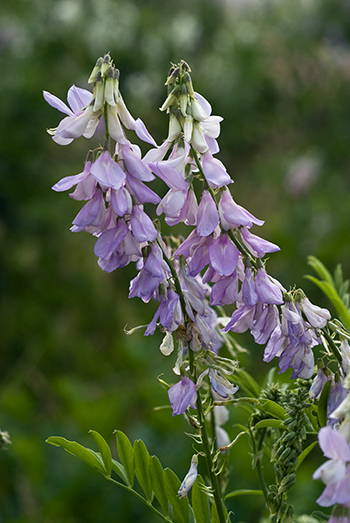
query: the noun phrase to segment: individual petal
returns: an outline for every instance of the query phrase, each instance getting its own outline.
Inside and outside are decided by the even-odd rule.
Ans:
[[[132,199],[129,192],[125,187],[121,187],[121,188],[117,190],[111,189],[111,203],[114,211],[117,216],[121,217],[127,214],[131,214],[133,205],[132,203]]]
[[[242,305],[235,310],[232,315],[231,319],[223,329],[224,334],[230,330],[237,333],[244,333],[247,329],[251,329],[253,325],[254,316],[255,312],[255,306],[249,307]]]
[[[208,190],[204,190],[202,198],[198,208],[197,223],[196,229],[199,236],[207,236],[211,234],[219,223],[219,215],[216,208],[216,205]]]
[[[196,408],[194,404],[197,397],[197,393],[195,389],[195,385],[190,378],[186,377],[182,377],[181,381],[171,387],[168,391],[169,400],[173,410],[173,416],[183,414],[189,407]]]
[[[254,279],[253,271],[248,266],[245,271],[245,278],[242,284],[242,301],[246,306],[250,307],[255,305],[259,301],[259,297],[256,291],[256,287]]]
[[[111,188],[117,190],[121,188],[124,182],[126,176],[124,171],[121,168],[111,157],[108,151],[104,150],[98,158],[93,164],[91,168],[91,173],[98,182],[105,188]]]
[[[221,372],[216,370],[210,369],[209,373],[209,377],[211,385],[215,393],[219,395],[221,398],[228,399],[230,395],[233,395],[237,391],[239,387],[234,385],[230,382],[224,376]]]
[[[136,121],[136,126],[135,131],[137,136],[143,141],[152,145],[158,148],[157,144],[154,139],[150,134],[142,120],[139,117]]]
[[[150,162],[149,166],[152,171],[167,184],[170,189],[176,190],[187,191],[190,185],[185,181],[180,172],[175,169],[170,165],[168,161],[160,161],[158,162]]]
[[[248,247],[254,256],[261,258],[267,253],[275,252],[281,250],[277,245],[272,243],[253,234],[245,228],[241,228],[241,232],[244,242]]]
[[[138,204],[149,203],[158,204],[161,200],[159,196],[147,186],[142,182],[128,175],[126,181],[126,183],[130,191],[136,198]]]
[[[265,344],[270,337],[273,332],[278,325],[279,315],[276,306],[272,305],[273,306],[266,306],[263,310],[259,317],[255,322],[251,330],[251,334],[252,334],[256,343],[261,344]]]
[[[91,101],[93,96],[91,92],[85,89],[79,88],[74,85],[68,90],[67,99],[69,104],[73,112],[76,113],[89,105]]]
[[[103,204],[102,194],[100,190],[97,190],[94,196],[80,211],[72,222],[74,227],[72,228],[73,232],[78,232],[82,231],[93,223],[99,215],[101,210],[104,207]]]
[[[65,139],[74,139],[79,137],[83,135],[92,116],[93,112],[93,106],[88,106],[84,111],[76,113],[74,116],[69,116],[63,119],[60,123],[55,133]]]
[[[315,471],[313,475],[313,479],[320,479],[327,485],[339,482],[345,474],[345,468],[346,470],[345,464],[341,461],[336,459],[332,459],[327,461],[323,464]]]
[[[227,234],[221,234],[219,237],[213,240],[209,248],[210,263],[217,273],[223,276],[229,276],[233,273],[236,268],[238,261],[239,256],[239,252],[235,245],[231,241]]]
[[[118,111],[115,106],[108,105],[107,111],[108,113],[108,131],[110,135],[117,143],[122,144],[126,144],[127,140],[119,119]]]
[[[124,220],[118,220],[117,226],[104,232],[100,235],[95,244],[94,251],[95,255],[101,259],[104,260],[108,259],[116,248],[123,240],[129,231],[129,230]]]
[[[219,210],[222,227],[226,230],[231,228],[236,228],[240,226],[251,227],[253,223],[248,213],[244,208],[240,206],[233,200],[229,190],[224,190],[221,196],[219,203]]]
[[[325,456],[331,459],[335,459],[340,460],[344,462],[350,461],[350,450],[349,445],[345,439],[335,430],[329,425],[321,428],[318,434],[319,443],[322,450]]]
[[[43,91],[43,95],[46,102],[50,104],[53,107],[57,109],[61,112],[70,116],[74,116],[74,112],[63,102],[57,97],[46,91]]]
[[[67,190],[71,188],[85,179],[90,173],[92,162],[90,161],[85,162],[85,163],[83,172],[76,175],[64,177],[52,187],[52,189],[58,192]]]
[[[155,179],[155,177],[149,170],[143,162],[135,155],[130,146],[128,142],[126,145],[122,145],[122,154],[125,166],[128,173],[138,180],[143,181],[151,181]]]

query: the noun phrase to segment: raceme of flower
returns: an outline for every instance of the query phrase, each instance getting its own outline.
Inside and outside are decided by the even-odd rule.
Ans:
[[[279,246],[251,232],[254,227],[262,227],[264,223],[235,201],[229,188],[233,182],[224,165],[217,158],[221,117],[212,115],[210,103],[193,89],[189,66],[183,61],[171,67],[166,83],[168,95],[160,110],[169,114],[169,127],[167,139],[158,147],[142,121],[131,116],[119,91],[119,73],[108,54],[98,60],[89,78],[93,92],[73,86],[68,91],[68,105],[44,90],[44,98],[52,106],[66,115],[57,128],[48,130],[56,143],[66,146],[80,136],[90,139],[104,132],[103,145],[89,151],[81,173],[65,177],[52,187],[57,192],[73,189],[69,197],[85,203],[72,222],[71,232],[85,231],[96,236],[94,251],[102,270],[109,272],[135,261],[137,274],[130,282],[129,298],[138,297],[146,303],[154,299],[159,305],[145,332],[145,336],[153,335],[157,327],[165,334],[160,350],[167,356],[175,352],[176,360],[173,370],[180,380],[167,389],[173,416],[185,414],[194,426],[203,427],[206,415],[202,412],[203,394],[217,402],[213,432],[219,449],[229,445],[228,433],[221,426],[226,418],[223,403],[232,401],[238,388],[232,381],[233,365],[220,356],[220,350],[229,332],[242,333],[249,330],[257,344],[265,346],[263,361],[268,362],[278,356],[280,373],[292,368],[292,378],[308,379],[314,375],[315,367],[313,348],[327,341],[326,328],[331,318],[329,311],[312,304],[301,290],[289,290],[267,273],[265,255],[279,251]],[[350,418],[345,416],[340,433],[331,428],[344,417],[340,408],[349,388],[344,385],[350,366],[349,342],[343,337],[340,343],[331,345],[338,367],[334,374],[320,358],[317,373],[309,392],[311,400],[320,397],[325,384],[331,380],[328,402],[329,425],[319,432],[320,446],[329,460],[315,472],[314,478],[323,480],[327,487],[318,501],[323,506],[339,505],[349,508],[350,476]],[[177,495],[185,497],[196,479],[198,458],[196,454]],[[162,217],[169,228],[182,223],[189,235],[179,238],[162,236],[160,221]],[[131,130],[143,141],[152,146],[143,157],[140,148],[128,139]],[[158,178],[166,187],[161,197],[148,184]],[[216,309],[228,305],[233,307],[231,318],[220,318]],[[212,486],[216,481],[214,467],[210,464]],[[286,506],[280,521],[292,510]],[[341,416],[332,420],[332,412]],[[215,500],[218,504],[217,491],[214,487]]]

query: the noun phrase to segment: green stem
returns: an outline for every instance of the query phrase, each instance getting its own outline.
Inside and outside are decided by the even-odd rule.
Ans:
[[[217,511],[220,523],[226,523],[225,510],[223,500],[221,494],[221,490],[218,478],[215,472],[210,447],[206,424],[202,406],[201,398],[199,392],[198,395],[197,402],[198,416],[201,426],[201,433],[204,450],[209,476],[210,476],[213,493],[216,504]]]
[[[117,481],[110,477],[106,477],[107,480],[120,487],[132,493],[140,500],[144,503],[158,516],[165,521],[169,523],[173,520],[167,516],[166,516],[156,509],[152,504],[152,503],[145,498],[136,491],[130,487],[122,483]]]
[[[106,101],[105,104],[104,110],[105,126],[105,130],[106,138],[109,142],[110,138],[110,135],[108,129],[108,105]]]
[[[258,455],[262,448],[264,437],[265,437],[266,429],[263,429],[263,431],[258,444],[258,449],[256,448],[256,444],[251,428],[249,428],[249,430],[251,437],[253,449],[254,456],[256,457],[256,466],[258,475],[262,490],[267,506],[268,506],[268,492],[265,480],[263,475],[261,463],[261,459]]]

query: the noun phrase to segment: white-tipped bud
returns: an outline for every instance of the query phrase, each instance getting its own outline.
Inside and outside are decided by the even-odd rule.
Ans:
[[[187,115],[185,118],[184,123],[184,139],[188,144],[191,140],[193,129],[193,119],[191,115]]]
[[[95,98],[93,109],[94,112],[100,111],[103,106],[104,102],[104,83],[100,74],[98,77],[96,81],[95,86],[94,92]]]
[[[192,146],[193,144],[194,149],[201,153],[205,153],[209,148],[205,139],[203,133],[199,124],[195,122],[194,122],[192,135],[191,140]]]
[[[187,108],[189,99],[186,88],[183,84],[181,91],[180,100],[180,109],[183,116],[186,117],[187,112]]]
[[[200,104],[197,100],[198,99],[192,99],[191,102],[192,115],[195,120],[199,121],[203,121],[207,120],[208,116],[207,115]]]
[[[169,130],[168,134],[167,141],[170,142],[174,141],[180,134],[182,130],[178,119],[175,114],[171,114],[169,120]]]
[[[160,351],[161,351],[163,355],[167,356],[171,354],[173,352],[174,348],[174,340],[172,334],[169,332],[167,332],[160,346]]]
[[[110,69],[108,73],[107,78],[105,82],[104,98],[107,103],[112,106],[116,106],[117,104],[115,98],[115,85],[116,81],[114,77],[114,74],[113,69]]]
[[[198,474],[197,470],[198,462],[198,455],[193,455],[191,462],[191,465],[189,471],[185,477],[179,489],[178,494],[179,498],[182,498],[186,496],[196,480]]]
[[[92,71],[88,80],[88,83],[95,83],[97,79],[99,72],[100,74],[102,63],[103,63],[103,59],[101,56],[97,61]]]
[[[176,96],[172,91],[167,97],[160,109],[160,111],[164,111],[174,104],[176,100]]]

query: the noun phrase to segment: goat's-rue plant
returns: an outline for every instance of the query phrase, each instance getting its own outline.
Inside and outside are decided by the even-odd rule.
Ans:
[[[57,128],[47,130],[57,144],[65,145],[82,136],[97,141],[89,150],[81,173],[65,177],[52,187],[56,191],[72,190],[70,197],[85,203],[72,222],[72,232],[86,231],[96,237],[94,251],[101,269],[110,272],[134,262],[138,273],[130,283],[129,298],[139,297],[146,303],[154,299],[159,305],[144,334],[151,337],[157,328],[165,334],[159,350],[166,356],[173,357],[174,384],[163,383],[167,389],[173,416],[184,415],[193,429],[194,453],[189,471],[181,483],[174,472],[163,468],[156,456],[150,456],[143,442],[139,440],[132,445],[123,432],[116,431],[119,461],[112,459],[110,449],[100,434],[91,431],[99,452],[94,452],[64,438],[50,437],[49,442],[63,447],[95,468],[109,480],[133,493],[162,519],[169,522],[226,522],[234,518],[230,499],[240,494],[263,494],[265,501],[264,509],[273,523],[292,522],[294,509],[287,500],[288,491],[298,480],[297,470],[315,445],[318,433],[320,446],[328,460],[313,475],[327,486],[317,502],[324,507],[335,506],[330,521],[347,521],[350,517],[350,385],[349,314],[347,288],[338,269],[335,281],[318,259],[309,261],[322,280],[310,276],[335,303],[339,317],[332,320],[329,311],[312,304],[301,289],[288,290],[267,272],[265,256],[278,251],[278,246],[252,232],[253,226],[260,227],[265,223],[236,202],[230,189],[233,182],[225,167],[217,157],[221,117],[212,115],[210,103],[194,90],[188,64],[183,61],[171,67],[166,82],[167,96],[160,109],[169,115],[168,137],[158,146],[142,121],[131,116],[119,90],[119,73],[108,54],[97,60],[88,81],[93,92],[73,86],[68,91],[68,105],[45,91],[46,102],[66,115]],[[264,346],[263,359],[267,363],[278,357],[280,373],[292,368],[292,382],[287,388],[274,381],[272,372],[264,389],[238,364],[239,345],[233,334],[250,331],[256,344]],[[227,491],[230,462],[234,462],[236,443],[244,434],[250,438],[259,489]],[[245,406],[251,413],[246,426],[232,441],[223,426],[228,422],[231,404]],[[181,223],[188,227],[187,237],[162,236],[161,219],[171,228]],[[262,462],[265,455],[269,456],[274,476],[273,485],[266,484]],[[162,198],[149,186],[156,177],[162,180],[168,189]],[[142,156],[141,149],[129,140],[133,133],[152,147]],[[223,310],[226,305],[233,306],[233,314],[228,318]],[[155,206],[149,215],[144,208],[146,203]],[[316,368],[314,354],[316,346],[318,356]],[[134,475],[140,486],[134,488]]]

